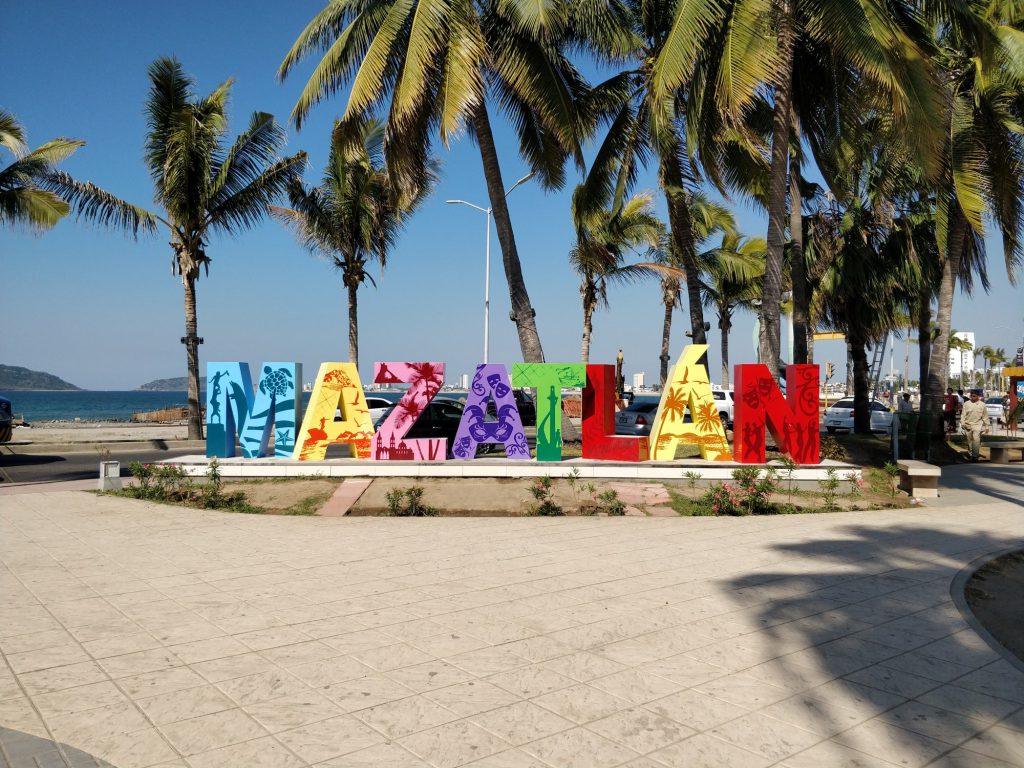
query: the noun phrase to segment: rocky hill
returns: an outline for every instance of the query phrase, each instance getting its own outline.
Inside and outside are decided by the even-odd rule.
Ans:
[[[0,364],[0,390],[10,391],[29,390],[80,390],[81,388],[66,381],[54,375],[45,372],[35,371],[22,367]]]
[[[136,391],[186,391],[188,386],[186,376],[172,378],[159,379],[149,382],[138,387]],[[201,386],[205,384],[205,380],[201,379]]]

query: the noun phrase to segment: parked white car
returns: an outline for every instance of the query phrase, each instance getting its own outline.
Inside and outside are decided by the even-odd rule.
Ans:
[[[832,434],[839,430],[852,431],[854,426],[854,398],[845,398],[826,408],[824,415],[824,424],[828,433]],[[886,404],[878,400],[871,400],[870,405],[870,427],[872,431],[890,431],[894,415]]]
[[[727,428],[731,428],[734,420],[734,392],[730,390],[715,389],[713,394],[719,414],[721,420]]]
[[[985,399],[985,403],[989,418],[996,423],[1001,423],[1004,419],[1005,413],[1003,405],[1003,398],[999,396],[991,396]]]

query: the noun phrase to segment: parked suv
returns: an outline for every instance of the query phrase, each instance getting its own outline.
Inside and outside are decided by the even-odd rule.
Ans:
[[[0,442],[6,442],[10,440],[12,436],[13,426],[12,405],[10,400],[0,397]]]
[[[713,390],[713,396],[715,400],[721,421],[726,428],[732,429],[734,420],[734,392],[730,390]]]

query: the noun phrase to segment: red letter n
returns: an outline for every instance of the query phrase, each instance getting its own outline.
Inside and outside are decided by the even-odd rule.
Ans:
[[[817,365],[788,365],[786,371],[786,396],[782,394],[765,365],[759,364],[736,365],[735,376],[734,456],[738,462],[750,464],[765,463],[766,426],[770,431],[780,452],[787,454],[798,464],[819,464],[819,425],[818,388],[819,374]]]

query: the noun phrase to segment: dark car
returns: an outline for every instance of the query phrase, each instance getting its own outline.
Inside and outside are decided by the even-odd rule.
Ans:
[[[530,394],[521,389],[514,389],[513,392],[518,410],[524,427],[529,427],[536,426],[536,406]],[[489,400],[488,404],[487,413],[488,419],[496,419],[496,414],[495,405],[493,400]]]
[[[5,398],[0,397],[0,442],[6,442],[11,440],[13,429],[13,418],[11,401]]]
[[[450,455],[464,408],[463,404],[457,401],[445,399],[436,399],[430,402],[406,435],[409,438],[446,438],[448,442],[448,450]],[[390,415],[394,408],[392,405],[373,425],[377,430],[385,419]]]

